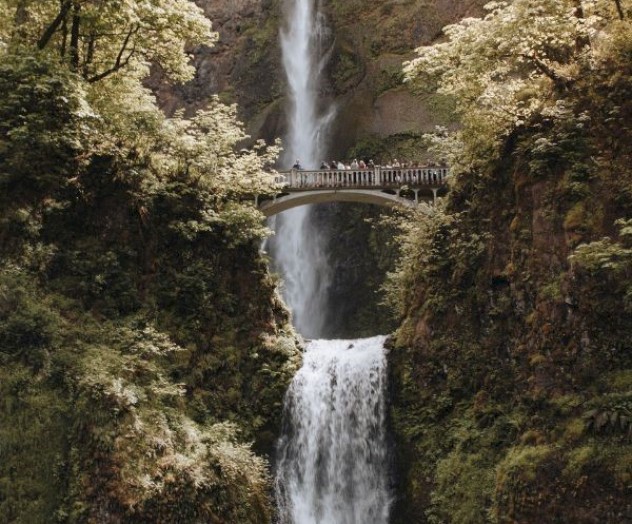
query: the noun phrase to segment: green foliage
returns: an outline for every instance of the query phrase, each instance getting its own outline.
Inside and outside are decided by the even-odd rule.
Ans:
[[[49,387],[43,374],[35,375],[29,366],[17,362],[9,363],[3,357],[0,363],[0,472],[0,513],[5,522],[55,522],[56,513],[64,501],[66,485],[66,461],[69,449],[67,439],[72,413],[68,397]]]
[[[429,510],[428,522],[433,523],[445,522],[445,517],[449,518],[450,522],[465,524],[476,524],[487,522],[486,510],[494,485],[494,472],[492,467],[481,463],[481,457],[477,455],[453,453],[438,463],[436,474],[437,478],[437,484],[432,496],[433,507]]]
[[[34,286],[18,271],[8,269],[0,272],[0,363],[19,362],[31,367],[35,371],[40,370],[49,364],[50,353],[58,343],[57,334],[61,320],[48,304],[43,304],[38,296],[34,296]]]
[[[504,138],[540,117],[556,119],[564,110],[558,96],[566,91],[585,74],[610,57],[602,51],[602,45],[610,40],[608,34],[617,34],[619,24],[612,2],[604,0],[587,3],[565,0],[557,2],[521,0],[512,2],[494,1],[486,5],[487,15],[481,19],[469,18],[444,28],[448,41],[416,49],[418,57],[404,65],[407,78],[417,86],[437,85],[437,92],[454,98],[457,112],[461,118],[461,130],[436,139],[440,156],[449,159],[454,173],[480,167],[483,159],[498,158]],[[543,138],[538,147],[543,151],[548,145]],[[576,122],[581,123],[581,117],[576,117]]]
[[[196,424],[182,413],[182,405],[186,385],[175,383],[169,379],[164,365],[171,353],[185,351],[173,343],[168,336],[149,326],[120,327],[106,324],[91,332],[96,342],[88,341],[76,368],[78,375],[75,406],[82,415],[79,428],[84,475],[78,480],[86,494],[94,489],[110,495],[129,516],[139,514],[148,520],[164,518],[192,518],[193,514],[211,521],[224,518],[233,518],[245,522],[259,522],[262,517],[249,514],[248,508],[269,511],[266,499],[267,479],[263,460],[251,453],[249,446],[239,443],[236,426],[228,424]],[[95,516],[99,509],[86,505],[82,515],[76,514],[75,518]],[[98,480],[90,478],[90,472],[96,465],[102,472]],[[101,345],[98,329],[108,336],[108,346]],[[191,505],[177,510],[183,499]],[[119,473],[113,476],[107,472],[114,467]]]
[[[629,391],[625,393],[612,394],[600,397],[592,402],[595,407],[587,411],[584,415],[587,430],[599,434],[620,434],[625,436],[629,439],[632,438],[632,392]]]
[[[294,335],[258,247],[268,231],[252,202],[254,195],[274,192],[273,164],[280,148],[259,143],[243,149],[246,136],[234,108],[214,99],[198,114],[165,118],[143,81],[151,63],[179,81],[194,74],[184,46],[214,42],[209,22],[195,4],[182,0],[139,2],[66,1],[0,2],[0,75],[0,195],[0,502],[0,513],[11,522],[95,522],[107,518],[129,522],[271,522],[272,511],[267,460],[279,422],[283,392],[301,360]]]
[[[400,232],[398,240],[402,252],[395,271],[389,275],[385,289],[387,303],[402,315],[421,302],[419,292],[424,289],[423,308],[427,310],[442,311],[449,295],[445,291],[447,283],[451,289],[460,289],[459,295],[465,292],[474,282],[475,275],[473,271],[485,250],[487,236],[481,233],[469,234],[462,231],[458,226],[460,218],[458,214],[449,214],[440,206],[429,206],[421,205],[412,216],[399,222]]]
[[[2,19],[6,25],[12,18],[17,25],[13,30],[6,28],[2,35],[8,48],[35,47],[51,55],[59,57],[72,69],[91,82],[96,82],[122,70],[140,76],[145,76],[151,63],[157,64],[176,81],[190,79],[194,74],[185,46],[192,44],[213,44],[218,36],[211,32],[211,22],[203,16],[202,10],[190,2],[181,0],[153,0],[149,2],[101,2],[97,0],[87,0],[79,2],[72,0],[44,0],[37,2],[14,2],[10,0],[1,0],[0,9],[13,15]]]
[[[514,438],[517,431],[517,421],[512,420],[495,406],[487,406],[462,413],[460,418],[451,425],[449,434],[454,440],[454,446],[448,454],[436,463],[436,482],[431,495],[431,505],[427,511],[428,522],[480,523],[493,521],[488,514],[496,483],[496,472],[497,462],[504,452],[503,447]]]
[[[632,311],[632,288],[629,277],[632,272],[632,220],[621,219],[616,222],[619,228],[619,241],[614,241],[607,237],[601,240],[578,246],[570,257],[570,261],[574,264],[578,272],[590,275],[590,282],[596,283],[598,287],[609,289],[622,296],[624,306],[627,312]]]
[[[218,390],[221,374],[216,375],[211,386],[208,381],[183,380],[180,355],[189,353],[154,324],[139,316],[111,322],[98,321],[75,302],[44,296],[28,275],[15,269],[0,274],[0,396],[3,400],[0,412],[0,509],[11,520],[41,522],[54,514],[62,521],[96,520],[105,507],[116,507],[120,518],[153,522],[164,519],[187,522],[202,518],[212,521],[269,522],[271,513],[267,463],[244,442],[244,433],[251,438],[263,424],[273,428],[271,419],[282,410],[280,404],[286,385],[299,364],[294,337],[280,338],[270,333],[260,340],[258,353],[245,362],[238,347],[227,347],[220,359],[238,388],[235,392]],[[256,417],[243,413],[236,423],[219,422],[227,412],[220,406],[233,402],[245,405],[242,381],[250,384]],[[188,414],[195,400],[190,393],[204,388],[215,397],[204,415],[193,421]],[[62,321],[60,317],[73,318],[72,323]],[[234,374],[241,366],[243,374]]]
[[[78,172],[84,162],[80,156],[83,149],[90,146],[90,137],[97,117],[86,102],[84,88],[75,76],[41,55],[4,55],[0,67],[0,88],[5,94],[0,101],[0,200],[4,210],[11,207],[16,202],[31,203],[35,194],[39,197],[50,196]]]

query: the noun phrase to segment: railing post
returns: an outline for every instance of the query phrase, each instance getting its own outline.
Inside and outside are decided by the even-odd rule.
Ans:
[[[374,169],[375,183],[376,186],[381,186],[381,170],[379,167],[375,167]]]

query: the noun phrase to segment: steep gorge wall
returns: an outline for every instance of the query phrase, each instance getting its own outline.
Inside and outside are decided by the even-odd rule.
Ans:
[[[410,291],[410,304],[390,354],[392,378],[392,419],[397,441],[399,480],[395,523],[423,522],[566,523],[620,523],[632,520],[632,457],[630,411],[632,407],[632,318],[629,301],[631,271],[632,161],[629,96],[631,72],[628,64],[576,84],[568,96],[574,111],[584,110],[585,125],[572,118],[551,124],[538,121],[507,138],[501,158],[455,180],[445,212],[432,219],[424,233]],[[614,107],[619,118],[608,118],[608,108]],[[552,146],[545,151],[537,147],[544,142]]]
[[[344,157],[353,152],[367,155],[375,152],[386,159],[396,154],[399,144],[403,154],[414,155],[417,148],[412,145],[421,132],[433,130],[436,124],[450,124],[450,108],[441,97],[430,97],[419,100],[402,83],[402,62],[410,58],[415,47],[429,43],[440,37],[442,27],[461,18],[480,13],[484,0],[390,1],[376,3],[353,0],[320,0],[331,31],[328,42],[330,60],[325,85],[329,86],[323,96],[337,107],[338,111],[330,142],[332,157]],[[192,110],[204,107],[211,96],[218,95],[224,101],[237,103],[241,116],[253,137],[269,140],[285,135],[285,80],[281,62],[278,38],[284,0],[249,0],[223,1],[195,0],[213,22],[220,36],[215,48],[193,48],[192,54],[197,70],[196,78],[182,87],[162,83],[157,71],[151,84],[165,110],[170,113],[179,108]]]
[[[441,30],[444,26],[468,16],[479,14],[486,1],[474,0],[444,0],[433,2],[422,0],[373,2],[333,0],[326,3],[328,18],[334,30],[334,42],[330,73],[335,102],[339,111],[332,137],[333,155],[343,155],[351,150],[359,156],[375,156],[385,162],[393,157],[412,159],[421,155],[418,138],[421,133],[434,130],[436,125],[451,125],[450,105],[439,96],[417,97],[403,84],[402,63],[412,57],[412,50],[419,46],[428,44],[441,37]]]

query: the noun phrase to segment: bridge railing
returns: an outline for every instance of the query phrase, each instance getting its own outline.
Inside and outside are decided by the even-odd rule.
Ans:
[[[399,188],[403,186],[416,187],[439,187],[445,184],[450,169],[443,167],[397,168],[379,167],[372,169],[293,170],[279,173],[276,178],[276,182],[281,186],[290,189],[346,188]]]

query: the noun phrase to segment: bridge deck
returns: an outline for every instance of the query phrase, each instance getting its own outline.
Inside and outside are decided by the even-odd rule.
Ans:
[[[279,173],[277,180],[278,184],[287,190],[296,191],[307,191],[317,189],[352,188],[361,188],[378,190],[385,189],[399,189],[406,186],[412,189],[417,188],[437,188],[443,186],[449,173],[449,169],[445,167],[391,168],[378,167],[369,169],[293,170]]]

